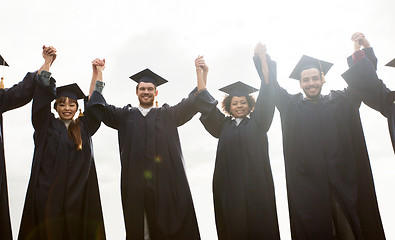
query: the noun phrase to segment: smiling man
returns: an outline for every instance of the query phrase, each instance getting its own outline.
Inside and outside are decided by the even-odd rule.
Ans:
[[[91,97],[92,105],[105,111],[103,121],[107,126],[118,130],[118,135],[121,163],[121,187],[122,201],[127,240],[140,240],[144,239],[157,240],[165,240],[169,239],[176,240],[199,240],[200,236],[191,195],[184,168],[180,142],[177,128],[187,122],[197,113],[192,100],[195,96],[191,93],[189,98],[184,99],[178,104],[171,107],[166,104],[159,108],[154,107],[154,98],[158,94],[157,87],[168,81],[148,69],[146,69],[130,77],[137,82],[136,94],[140,103],[138,107],[127,106],[120,108],[107,104],[103,107],[99,104],[95,105],[97,99],[103,98],[100,91],[95,90]],[[101,87],[101,83],[97,82],[97,90]]]
[[[303,240],[317,239],[324,240],[346,240],[369,239],[381,240],[385,238],[377,203],[370,165],[359,114],[361,99],[352,87],[337,91],[332,90],[329,95],[322,95],[321,90],[325,81],[324,76],[333,64],[303,55],[291,74],[290,78],[298,80],[305,96],[301,94],[291,95],[274,80],[270,79],[269,87],[272,87],[275,104],[280,113],[283,138],[283,149],[286,172],[288,200],[292,239]],[[254,56],[254,62],[260,76],[262,76],[262,61],[260,56]]]

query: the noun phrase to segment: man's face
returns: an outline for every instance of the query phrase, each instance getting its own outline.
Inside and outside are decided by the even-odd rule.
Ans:
[[[319,70],[315,68],[310,68],[303,71],[302,71],[301,75],[300,86],[303,90],[306,96],[306,99],[310,100],[314,100],[319,98],[323,84],[323,83],[321,79]]]
[[[136,91],[136,95],[137,95],[141,106],[147,108],[153,106],[154,100],[157,94],[157,91],[155,86],[153,83],[141,82],[140,82]]]

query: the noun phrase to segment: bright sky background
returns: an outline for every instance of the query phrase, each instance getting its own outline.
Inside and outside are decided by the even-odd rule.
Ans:
[[[274,1],[252,0],[239,1],[229,0],[208,1],[170,0],[165,1],[145,0],[126,1],[80,0],[59,1],[45,0],[34,1],[22,0],[0,2],[0,53],[10,65],[9,69],[1,67],[0,74],[5,77],[5,86],[9,87],[21,80],[27,72],[36,70],[44,63],[41,55],[42,45],[54,45],[58,51],[58,56],[51,70],[59,86],[75,82],[87,93],[91,77],[91,61],[97,57],[106,59],[104,96],[109,103],[120,107],[130,103],[136,107],[135,84],[127,77],[147,67],[171,81],[159,88],[159,102],[175,105],[196,86],[194,60],[199,54],[204,55],[209,68],[208,90],[220,101],[223,96],[217,89],[235,81],[242,81],[259,88],[259,79],[252,61],[253,49],[258,41],[267,44],[268,52],[278,65],[278,82],[292,94],[300,91],[297,81],[289,80],[288,76],[303,53],[335,64],[327,75],[324,93],[332,89],[343,89],[346,85],[340,75],[347,70],[346,58],[354,51],[350,36],[357,31],[363,32],[372,45],[379,60],[378,73],[389,88],[395,89],[395,69],[383,66],[395,57],[395,32],[390,24],[395,23],[395,2],[391,0]],[[188,178],[193,197],[202,239],[207,240],[217,240],[213,210],[211,185],[217,140],[207,133],[198,120],[199,114],[179,129]],[[31,103],[24,107],[4,114],[4,134],[10,205],[13,233],[17,236],[29,176],[34,145],[33,140],[33,128],[30,121]],[[372,167],[380,210],[387,239],[395,239],[395,189],[395,162],[385,117],[362,104],[360,111]],[[124,239],[125,235],[120,196],[120,165],[116,131],[102,125],[93,140],[107,235],[109,240]],[[282,239],[290,239],[280,121],[277,110],[272,125],[268,133],[272,168],[275,184],[278,214]]]

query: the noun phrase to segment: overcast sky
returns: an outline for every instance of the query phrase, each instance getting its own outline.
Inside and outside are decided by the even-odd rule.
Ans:
[[[395,89],[395,69],[383,66],[395,57],[395,32],[391,26],[395,21],[395,4],[393,0],[327,1],[262,1],[204,0],[200,1],[178,0],[92,1],[14,0],[0,2],[0,53],[9,64],[9,68],[1,67],[0,74],[5,77],[5,86],[9,87],[21,80],[27,72],[37,70],[42,64],[41,45],[54,45],[58,51],[58,56],[51,70],[59,86],[75,82],[87,93],[91,76],[91,61],[97,57],[106,59],[104,96],[109,103],[120,107],[130,103],[136,107],[135,85],[128,77],[147,67],[170,81],[159,88],[159,103],[176,104],[196,86],[194,60],[199,54],[204,55],[209,68],[208,90],[220,101],[224,97],[217,89],[235,81],[241,81],[259,88],[259,79],[252,61],[253,49],[258,41],[265,43],[271,56],[278,64],[278,82],[292,94],[300,91],[298,82],[287,78],[303,53],[335,64],[325,78],[324,94],[333,89],[342,89],[347,86],[340,75],[347,70],[346,58],[354,51],[350,36],[357,31],[363,32],[372,45],[379,60],[378,73],[389,88]],[[202,239],[217,240],[213,210],[211,185],[217,141],[207,133],[198,120],[199,114],[179,129],[188,178],[193,197]],[[30,122],[31,103],[21,108],[4,114],[4,134],[10,205],[13,233],[17,236],[30,171],[33,149],[33,129]],[[395,239],[395,189],[395,162],[385,117],[362,104],[360,111],[373,172],[380,211],[387,239]],[[120,165],[116,132],[103,124],[93,139],[106,231],[109,240],[124,239],[125,234],[120,197]],[[272,125],[268,133],[272,168],[276,191],[277,206],[282,240],[290,238],[280,120],[277,110]]]

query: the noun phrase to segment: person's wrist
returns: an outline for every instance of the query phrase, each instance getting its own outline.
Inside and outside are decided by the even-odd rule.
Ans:
[[[260,53],[258,54],[260,59],[265,59],[266,57],[266,53]]]

